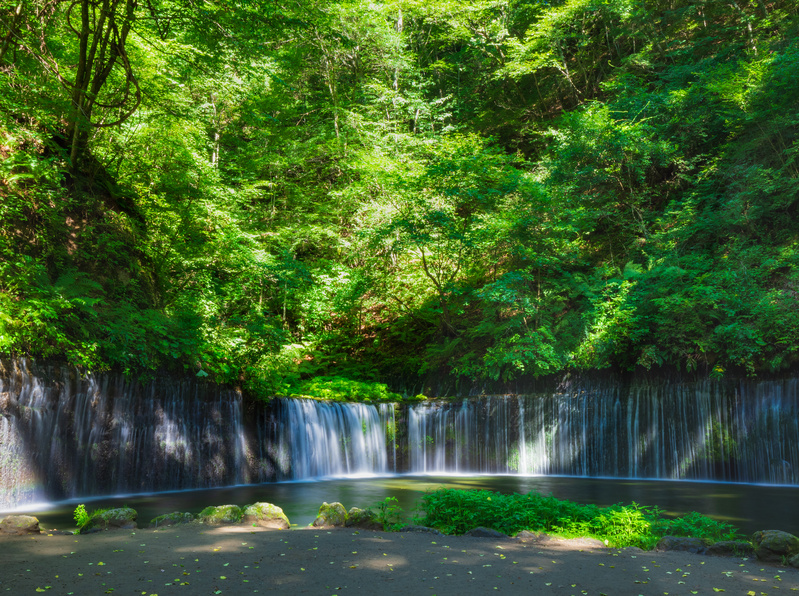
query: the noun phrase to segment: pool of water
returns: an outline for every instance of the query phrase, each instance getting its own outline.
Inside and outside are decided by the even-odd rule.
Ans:
[[[101,498],[83,499],[28,507],[26,511],[37,516],[44,528],[74,529],[72,514],[77,503],[85,503],[87,510],[127,505],[137,510],[139,525],[145,527],[154,516],[175,511],[198,512],[208,505],[236,504],[243,505],[261,501],[273,503],[283,508],[293,525],[304,526],[312,522],[321,503],[339,501],[347,508],[372,506],[388,497],[395,497],[406,512],[413,514],[421,497],[428,491],[441,487],[468,489],[488,489],[507,493],[536,491],[577,502],[604,505],[635,502],[642,505],[657,506],[667,514],[676,516],[696,511],[733,524],[747,534],[761,529],[778,529],[799,535],[799,487],[744,484],[541,476],[440,476],[395,475],[382,477],[354,478],[248,485],[223,488],[137,495],[118,495]]]

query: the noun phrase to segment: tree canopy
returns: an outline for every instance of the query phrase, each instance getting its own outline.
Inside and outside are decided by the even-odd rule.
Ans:
[[[172,369],[241,385],[258,397],[282,394],[317,374],[367,381],[440,375],[467,383],[578,370],[675,368],[720,376],[731,370],[753,375],[792,367],[799,355],[799,7],[793,1],[613,0],[393,0],[377,3],[326,0],[195,2],[180,0],[0,0],[0,354],[57,357],[91,369],[116,368],[133,374]]]

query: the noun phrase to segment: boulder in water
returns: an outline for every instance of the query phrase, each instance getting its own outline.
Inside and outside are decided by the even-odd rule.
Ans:
[[[799,554],[798,554],[796,555],[795,555],[789,559],[789,563],[792,567],[799,568]]]
[[[244,509],[242,521],[247,524],[264,528],[285,530],[290,528],[289,520],[281,508],[271,503],[260,502],[248,506]]]
[[[377,514],[373,511],[369,509],[361,509],[353,506],[347,513],[347,519],[345,523],[345,527],[354,527],[369,530],[383,530],[384,528],[383,524],[377,519]]]
[[[174,512],[166,514],[158,516],[150,521],[150,525],[156,528],[161,527],[165,527],[189,523],[195,519],[193,514],[186,512]]]
[[[97,511],[93,513],[87,524],[80,528],[79,533],[84,534],[93,533],[105,530],[116,529],[136,529],[137,512],[133,509],[128,507],[117,508]]]
[[[789,533],[777,530],[766,530],[753,533],[752,541],[757,558],[762,561],[768,561],[781,563],[799,554],[799,538]]]
[[[338,502],[330,503],[324,502],[320,507],[318,515],[312,525],[315,527],[344,527],[347,520],[347,514],[346,510],[342,504]]]
[[[24,535],[25,534],[40,534],[39,521],[36,517],[24,515],[11,515],[4,518],[0,523],[0,534]]]
[[[241,522],[244,513],[242,509],[235,505],[223,505],[221,506],[211,506],[207,507],[201,511],[197,518],[202,523],[210,525],[226,525],[237,524]]]

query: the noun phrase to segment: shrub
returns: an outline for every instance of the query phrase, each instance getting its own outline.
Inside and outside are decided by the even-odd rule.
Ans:
[[[295,386],[292,396],[303,396],[338,401],[354,401],[365,402],[378,401],[388,402],[401,400],[402,396],[396,393],[390,392],[385,384],[379,383],[357,381],[337,376],[320,376],[301,381]]]
[[[448,534],[462,534],[478,526],[491,528],[512,536],[522,530],[539,531],[570,537],[585,536],[597,538],[614,547],[636,546],[647,549],[653,548],[661,537],[668,535],[697,537],[709,542],[741,538],[739,532],[733,525],[715,521],[696,512],[674,519],[663,518],[659,509],[642,506],[634,502],[630,505],[617,504],[607,507],[579,504],[534,492],[525,495],[517,494],[507,495],[486,490],[438,489],[422,497],[421,510],[425,513],[424,524]]]
[[[89,522],[91,517],[88,513],[86,509],[84,504],[79,504],[76,508],[73,515],[75,521],[78,528],[82,528]]]

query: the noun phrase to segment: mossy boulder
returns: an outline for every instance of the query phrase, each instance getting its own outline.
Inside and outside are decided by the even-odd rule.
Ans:
[[[82,526],[79,531],[80,534],[85,534],[114,529],[136,529],[137,512],[134,509],[126,507],[95,511],[85,526]]]
[[[347,518],[345,524],[346,527],[352,527],[369,530],[383,530],[384,528],[382,523],[378,521],[376,513],[369,509],[361,509],[353,506],[347,513]]]
[[[346,510],[342,504],[338,502],[330,503],[324,502],[320,507],[318,515],[312,525],[315,527],[345,527],[347,519],[347,514]]]
[[[799,554],[799,538],[789,533],[777,530],[766,530],[755,532],[752,538],[752,543],[755,549],[755,553],[758,559],[762,561],[768,561],[780,563],[787,560],[791,560],[795,555]]]
[[[0,523],[0,534],[24,535],[25,534],[40,534],[39,521],[36,517],[24,515],[11,515],[4,518]]]
[[[244,513],[243,509],[235,505],[223,505],[221,506],[211,506],[207,507],[201,511],[197,518],[202,523],[210,525],[228,525],[240,523],[243,517]]]
[[[264,528],[285,530],[290,528],[289,520],[281,508],[271,503],[259,502],[246,507],[243,512],[243,522],[250,525]]]
[[[191,523],[195,518],[193,514],[186,512],[174,512],[165,514],[155,517],[150,521],[150,525],[156,527],[165,527],[189,523]]]

